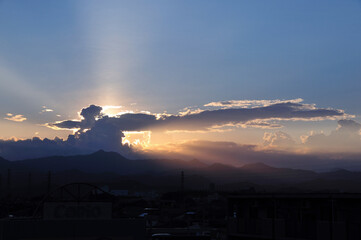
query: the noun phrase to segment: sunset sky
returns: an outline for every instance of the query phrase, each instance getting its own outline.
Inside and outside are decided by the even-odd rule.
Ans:
[[[209,149],[214,161],[228,154],[235,165],[245,150],[259,153],[327,156],[331,158],[358,158],[361,154],[360,124],[361,120],[361,2],[357,0],[340,1],[336,0],[281,0],[215,1],[209,0],[187,1],[110,1],[65,1],[19,1],[1,0],[0,5],[0,139],[0,155],[11,160],[56,154],[86,153],[102,149],[130,155],[134,153],[159,156],[211,158]]]

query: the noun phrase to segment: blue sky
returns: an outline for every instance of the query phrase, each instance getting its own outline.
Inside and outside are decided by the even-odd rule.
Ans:
[[[202,107],[206,103],[228,100],[281,99],[304,98],[304,103],[315,104],[320,108],[341,109],[359,119],[361,95],[361,2],[356,0],[343,1],[329,0],[312,1],[306,0],[192,1],[50,1],[46,0],[28,1],[18,1],[2,0],[0,4],[0,126],[0,137],[7,138],[12,136],[26,138],[37,132],[40,137],[66,136],[70,131],[57,131],[38,125],[61,120],[79,118],[77,111],[91,104],[123,106],[126,110],[175,113],[188,106]],[[326,120],[321,122],[287,122],[284,128],[294,137],[310,131],[333,131],[337,126],[337,121]],[[7,113],[26,116],[27,121],[15,123],[5,119]],[[223,139],[237,140],[237,135],[224,135]],[[257,129],[253,132],[258,139],[265,132]],[[44,106],[55,111],[40,114]],[[252,135],[251,130],[245,130],[241,133]]]

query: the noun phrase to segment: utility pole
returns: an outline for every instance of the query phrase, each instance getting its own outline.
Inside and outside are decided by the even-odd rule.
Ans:
[[[47,186],[47,193],[49,194],[51,190],[51,179],[52,175],[51,177],[51,171],[48,171],[48,175]]]
[[[11,169],[8,169],[7,182],[7,191],[8,197],[11,197]]]
[[[183,194],[184,190],[184,171],[181,171],[181,191]]]
[[[29,197],[32,193],[32,174],[33,173],[29,172],[28,177],[28,195]]]
[[[2,196],[2,189],[3,191],[2,186],[2,176],[0,173],[0,199]]]

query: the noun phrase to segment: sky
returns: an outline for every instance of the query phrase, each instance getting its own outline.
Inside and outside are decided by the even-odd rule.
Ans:
[[[0,5],[0,137],[0,156],[14,160],[51,154],[69,154],[78,152],[88,152],[102,148],[126,154],[136,152],[165,156],[177,153],[174,157],[207,157],[202,154],[215,143],[234,144],[238,147],[253,146],[255,151],[279,151],[295,154],[320,154],[338,158],[361,153],[360,127],[361,75],[361,2],[357,0],[323,0],[317,1],[305,0],[191,1],[110,1],[65,1],[19,1],[1,0]],[[195,152],[186,147],[208,145]],[[241,153],[237,153],[234,162],[239,161]],[[82,110],[91,115],[81,115]]]

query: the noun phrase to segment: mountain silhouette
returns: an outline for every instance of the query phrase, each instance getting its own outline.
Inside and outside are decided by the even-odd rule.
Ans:
[[[128,175],[150,173],[157,173],[174,169],[193,169],[208,166],[197,161],[168,160],[164,159],[130,160],[115,152],[107,152],[100,150],[88,155],[60,156],[55,156],[40,158],[30,159],[15,161],[8,161],[4,159],[0,159],[0,165],[2,169],[7,168],[12,168],[24,171],[48,171],[57,172],[69,170],[78,170],[83,172],[94,173],[112,172],[121,175]]]
[[[323,173],[318,173],[313,171],[297,169],[273,167],[260,162],[247,164],[241,167],[237,167],[220,163],[216,163],[209,165],[195,159],[189,161],[172,159],[152,159],[130,160],[115,152],[106,152],[101,150],[88,155],[60,156],[55,156],[40,158],[28,159],[17,161],[9,161],[0,157],[0,174],[5,177],[8,169],[11,169],[12,174],[19,175],[16,180],[26,182],[25,174],[31,173],[38,174],[39,180],[44,182],[44,176],[50,171],[54,174],[54,178],[59,184],[64,183],[66,179],[70,179],[80,181],[90,181],[99,183],[107,183],[112,182],[125,186],[128,184],[142,188],[147,188],[158,187],[171,189],[180,185],[180,175],[181,171],[185,171],[185,183],[190,188],[208,188],[210,183],[216,183],[218,186],[223,185],[225,189],[238,188],[242,188],[246,186],[251,186],[257,189],[266,189],[259,186],[268,186],[277,189],[284,186],[293,186],[299,189],[307,189],[311,190],[320,189],[334,189],[337,185],[337,189],[358,190],[361,182],[361,173],[339,169],[335,171]]]

